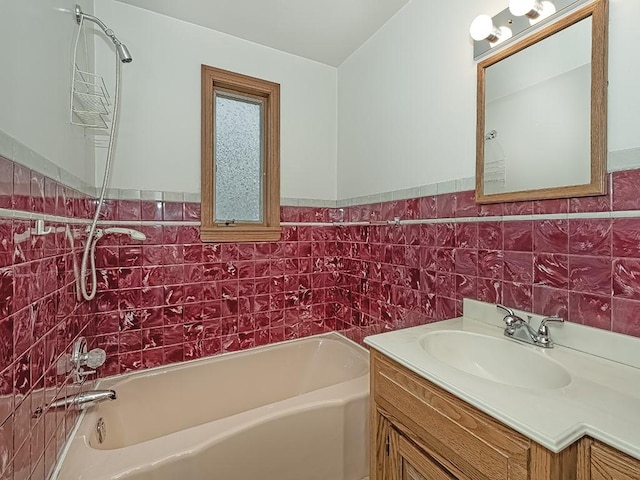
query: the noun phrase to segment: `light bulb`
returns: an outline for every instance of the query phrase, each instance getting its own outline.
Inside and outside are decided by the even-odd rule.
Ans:
[[[537,18],[530,18],[529,21],[531,25],[533,25],[550,16],[556,13],[556,8],[552,1],[543,0],[541,3],[542,5],[542,10]]]
[[[475,18],[471,24],[470,29],[470,36],[476,41],[481,41],[486,39],[493,43],[500,38],[500,30],[494,26],[492,19],[489,15],[483,14]]]
[[[509,9],[512,14],[516,16],[531,15],[538,16],[541,9],[542,11],[542,6],[539,0],[509,0]]]
[[[511,38],[513,35],[513,33],[511,29],[507,27],[502,26],[498,28],[498,29],[500,33],[495,41],[490,41],[492,47]]]
[[[503,27],[496,27],[493,23],[492,18],[488,15],[480,15],[474,19],[470,27],[470,36],[476,41],[480,41],[485,40],[489,41],[492,47],[512,37],[513,34],[510,28],[502,26]]]
[[[551,1],[543,0],[545,1],[535,0],[509,0],[509,9],[512,14],[516,16],[526,16],[529,20],[531,25],[532,25],[548,17],[556,12],[555,6]]]

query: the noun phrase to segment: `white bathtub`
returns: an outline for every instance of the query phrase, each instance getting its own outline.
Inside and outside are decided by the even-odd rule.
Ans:
[[[57,475],[58,480],[237,480],[259,479],[271,480],[359,480],[368,474],[368,351],[335,332],[255,349],[112,378],[101,382],[97,388],[111,388],[117,392],[117,400],[101,404],[87,411],[70,443]],[[99,443],[95,426],[101,417],[107,431],[103,443]]]

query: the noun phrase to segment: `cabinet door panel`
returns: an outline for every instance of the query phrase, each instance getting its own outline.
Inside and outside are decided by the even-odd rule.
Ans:
[[[375,434],[371,436],[370,477],[371,480],[390,480],[394,478],[397,468],[395,464],[397,455],[392,456],[390,452],[398,449],[392,444],[397,438],[392,435],[393,429],[391,422],[378,412],[376,406],[372,402],[371,409],[371,432]]]
[[[420,444],[441,463],[449,467],[449,462],[470,477],[480,480],[528,480],[529,441],[454,397],[373,351],[373,389],[374,402],[388,412],[411,432],[421,439]]]
[[[407,480],[428,480],[426,476],[424,476],[417,471],[409,462],[405,466],[403,473],[403,478]]]
[[[392,434],[395,438],[391,442],[393,446],[397,446],[397,458],[395,465],[398,470],[396,478],[400,480],[457,480],[439,465],[427,454],[416,447],[401,435],[394,431]],[[395,451],[390,453],[394,455]]]
[[[636,480],[640,479],[640,462],[604,445],[594,442],[591,448],[591,480]]]

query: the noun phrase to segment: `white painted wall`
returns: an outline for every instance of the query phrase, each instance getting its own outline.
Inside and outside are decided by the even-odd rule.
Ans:
[[[84,128],[71,125],[69,101],[74,40],[77,29],[73,12],[76,2],[89,14],[93,9],[93,0],[0,0],[0,35],[3,43],[0,49],[0,64],[2,68],[0,75],[0,129],[42,156],[88,183],[93,183],[94,157],[92,143],[86,140]],[[93,69],[93,38],[88,34],[88,49],[81,49],[81,67],[85,67],[85,54],[88,50],[88,65]]]
[[[609,15],[609,50],[608,129],[608,146],[609,152],[640,147],[640,141],[640,91],[638,87],[640,83],[640,62],[638,62],[637,46],[640,45],[640,29],[638,29],[638,19],[640,19],[640,3],[636,0],[610,0]]]
[[[96,4],[96,13],[131,50],[134,61],[123,68],[121,120],[111,183],[111,187],[142,190],[200,192],[200,65],[205,64],[281,83],[281,193],[282,197],[325,199],[336,199],[337,125],[337,69],[201,27],[110,0],[102,0]],[[97,71],[114,73],[112,50],[106,42],[96,42]],[[96,185],[102,182],[102,169],[96,168]]]
[[[286,197],[333,199],[384,192],[475,175],[475,67],[468,27],[472,19],[481,12],[493,14],[505,8],[506,0],[460,0],[435,4],[426,0],[413,0],[339,68],[339,108],[336,116],[336,69],[110,0],[100,0],[97,12],[131,48],[135,62],[124,67],[122,124],[111,187],[120,188],[197,192],[199,188],[200,63],[206,63],[282,83],[282,195]],[[87,149],[83,129],[69,125],[68,108],[72,43],[75,26],[70,12],[77,0],[0,0],[0,33],[11,40],[0,52],[0,129],[82,179],[101,183],[101,167],[94,173],[93,152]],[[636,0],[610,0],[609,77],[609,151],[635,151],[640,145],[640,62],[635,61],[635,49],[640,42],[636,21],[640,16],[640,3]],[[96,40],[97,70],[113,76],[114,61],[109,44],[102,38],[88,36]],[[84,9],[91,12],[92,0],[81,0]]]
[[[476,65],[473,60],[473,46],[467,30],[473,18],[480,13],[495,14],[507,7],[507,0],[461,0],[437,3],[427,0],[413,0],[339,67],[338,199],[390,191],[475,176]],[[636,61],[636,47],[640,42],[640,31],[637,27],[637,20],[640,16],[640,3],[636,0],[610,0],[609,77],[609,152],[640,147],[640,93],[640,62]]]

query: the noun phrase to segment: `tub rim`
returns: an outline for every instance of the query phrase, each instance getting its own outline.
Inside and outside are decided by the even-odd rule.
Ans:
[[[120,382],[136,376],[154,376],[170,370],[176,370],[196,365],[226,358],[233,355],[238,356],[264,351],[292,343],[299,343],[309,340],[325,338],[329,340],[335,340],[359,351],[359,353],[368,357],[368,349],[338,332],[327,332],[319,334],[287,340],[230,352],[226,352],[210,356],[163,365],[129,372],[98,379],[95,384],[95,389],[100,389],[107,388]]]
[[[243,350],[228,352],[201,358],[129,372],[99,379],[95,383],[94,389],[107,388],[131,377],[147,375],[154,376],[170,370],[175,370],[202,363],[209,362],[234,355],[244,355],[274,348],[292,343],[296,343],[316,339],[325,339],[338,341],[353,349],[365,358],[369,364],[369,350],[355,341],[336,331],[332,331],[304,337],[291,339],[259,346]],[[80,413],[59,457],[49,480],[59,480],[62,467],[71,447],[86,416],[93,413],[90,408]],[[370,369],[364,374],[369,375]]]

